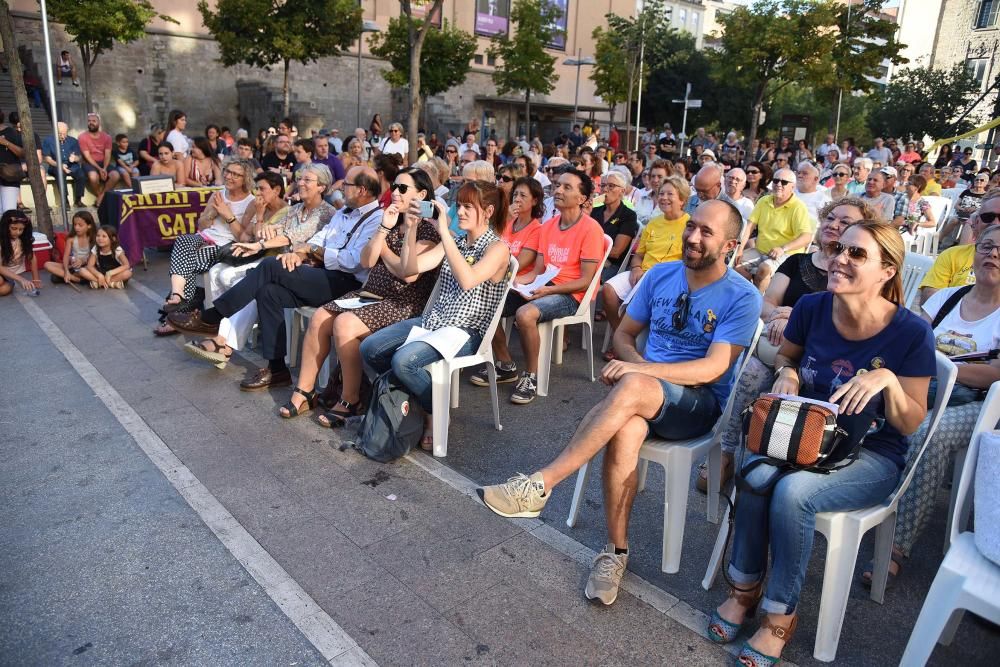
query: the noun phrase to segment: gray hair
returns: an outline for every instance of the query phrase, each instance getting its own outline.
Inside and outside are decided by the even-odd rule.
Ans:
[[[818,177],[820,174],[818,167],[810,161],[804,160],[798,164],[798,168],[806,167],[814,173]]]
[[[619,185],[626,188],[629,184],[629,181],[621,172],[616,169],[608,170],[608,173],[604,175],[604,182],[615,181]]]
[[[873,169],[873,163],[871,159],[867,157],[859,157],[854,160],[853,166],[860,166],[869,170]]]
[[[319,185],[325,189],[331,185],[333,181],[331,172],[325,164],[317,163],[309,163],[299,168],[295,175],[296,179],[301,178],[304,174],[311,173],[316,175]]]
[[[496,183],[496,178],[494,166],[490,163],[483,160],[476,160],[464,166],[462,173],[463,178],[470,180],[482,180],[492,183]]]
[[[255,185],[255,170],[251,161],[236,156],[226,157],[222,163],[221,168],[223,172],[230,166],[238,166],[244,171],[243,184],[243,188],[248,192],[253,192]]]
[[[402,135],[403,129],[402,125],[398,122],[394,122],[389,125],[389,130],[398,129]]]
[[[426,173],[430,179],[435,189],[441,185],[439,177],[438,167],[431,160],[425,160],[414,163],[413,167]]]

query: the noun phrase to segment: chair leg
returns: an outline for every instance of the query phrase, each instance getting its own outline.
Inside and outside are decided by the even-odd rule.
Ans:
[[[508,344],[510,340],[514,322],[514,317],[506,317],[501,319],[501,325],[504,332],[505,337]]]
[[[494,422],[496,430],[502,430],[502,425],[500,419],[499,402],[499,398],[496,371],[495,365],[492,358],[487,362],[487,368],[490,390]]]
[[[554,326],[554,339],[555,343],[553,353],[553,360],[556,365],[561,365],[563,362],[563,351],[565,331],[565,326]]]
[[[641,492],[645,490],[649,464],[649,460],[640,458],[638,465],[638,475],[637,492]]]
[[[432,380],[432,419],[433,453],[434,457],[443,457],[447,456],[451,386],[451,374],[443,362],[435,362],[430,369]]]
[[[727,504],[721,517],[720,526],[710,559],[702,583],[702,587],[706,590],[710,590],[719,574],[720,569],[723,565],[722,561],[724,554],[725,544],[729,528],[729,523],[730,505]],[[731,502],[735,496],[735,488],[729,496]]]
[[[832,523],[831,531],[827,538],[826,560],[814,652],[814,658],[823,662],[831,662],[835,659],[862,535],[859,530],[859,525],[843,516],[838,516]]]
[[[891,560],[897,514],[893,512],[883,520],[876,529],[876,537],[874,549],[874,558],[870,598],[878,604],[883,604]]]
[[[288,347],[288,366],[293,367],[298,366],[299,346],[299,337],[304,326],[301,322],[300,314],[293,310],[291,313],[290,326],[287,331]]]
[[[548,396],[552,359],[554,328],[550,322],[538,323],[538,332],[540,339],[540,345],[538,362],[537,387],[537,394],[540,396]]]
[[[721,490],[721,465],[722,455],[721,446],[717,441],[710,447],[707,458],[708,460],[707,472],[708,476],[707,493],[707,520],[711,523],[718,523],[719,507],[719,497]]]
[[[612,339],[611,332],[611,328],[610,323],[607,323],[603,340],[600,352],[602,353],[606,352],[610,348]]]
[[[451,373],[450,405],[451,409],[455,409],[459,408],[460,369],[456,369]]]
[[[948,551],[950,544],[951,533],[954,520],[957,501],[957,493],[968,450],[968,447],[964,447],[956,453],[954,464],[954,469],[949,501],[949,508],[945,533],[944,550],[944,554]],[[968,525],[969,511],[972,503],[968,501],[963,504],[961,515],[958,517],[959,525],[959,532]]]
[[[677,573],[680,565],[686,519],[686,514],[691,472],[690,458],[688,457],[688,464],[684,466],[683,456],[674,456],[665,467],[665,497],[662,558],[661,570],[666,573]]]
[[[594,353],[592,349],[592,344],[585,347],[585,351],[588,359],[590,376],[590,381],[593,382],[596,380],[594,363]],[[586,338],[593,339],[593,333],[592,324],[588,322],[584,322],[582,328]]]
[[[964,612],[956,606],[961,595],[962,583],[960,578],[942,568],[936,576],[929,590],[900,662],[900,667],[923,667],[929,660],[937,643],[949,644],[951,637],[944,641],[947,632],[953,634]]]
[[[583,500],[583,496],[589,480],[590,469],[591,461],[588,461],[579,469],[575,485],[574,494],[571,503],[569,514],[566,521],[566,525],[571,528],[575,526]]]

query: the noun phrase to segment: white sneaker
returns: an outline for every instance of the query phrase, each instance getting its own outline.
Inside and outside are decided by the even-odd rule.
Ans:
[[[616,601],[621,583],[627,564],[628,554],[615,554],[615,544],[609,543],[601,553],[597,554],[593,560],[591,573],[585,588],[585,596],[592,600],[597,599],[605,605],[611,605]]]

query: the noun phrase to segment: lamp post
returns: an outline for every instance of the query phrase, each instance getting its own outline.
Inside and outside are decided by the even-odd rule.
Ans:
[[[580,74],[580,68],[585,65],[595,65],[596,61],[591,57],[582,57],[582,49],[578,49],[578,53],[576,58],[569,58],[563,61],[563,65],[576,67],[576,85],[574,102],[573,123],[577,123],[579,90]]]
[[[62,166],[63,157],[58,132],[58,119],[55,95],[55,89],[52,78],[53,69],[51,57],[51,47],[49,35],[47,9],[45,0],[40,0],[42,27],[46,57],[47,82],[55,148],[57,165],[56,170],[56,179],[60,195],[60,211],[64,230],[70,232],[67,208],[67,200],[65,176]],[[44,169],[43,176],[47,177],[47,168],[43,159],[42,165]],[[81,200],[83,193],[74,192],[74,197]]]
[[[364,20],[359,38],[359,42],[357,58],[357,109],[356,114],[357,122],[356,127],[363,127],[361,113],[361,95],[362,87],[361,78],[362,56],[364,33],[377,32],[381,31],[379,25],[373,21],[368,20]]]

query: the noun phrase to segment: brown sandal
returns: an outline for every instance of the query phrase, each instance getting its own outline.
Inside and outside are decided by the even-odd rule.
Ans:
[[[728,482],[732,479],[734,471],[734,463],[732,458],[727,459],[723,456],[722,463],[722,479],[720,483],[720,489],[724,488]],[[698,466],[699,474],[696,483],[696,488],[703,493],[707,493],[708,485],[708,464],[705,462]]]

